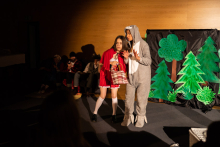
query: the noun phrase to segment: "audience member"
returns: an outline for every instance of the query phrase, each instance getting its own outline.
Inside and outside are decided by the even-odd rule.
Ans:
[[[68,61],[68,57],[65,55],[64,54],[61,58],[60,65],[60,70],[58,73],[57,71],[56,82],[57,89],[60,89],[62,85],[63,80],[66,79],[68,64],[67,66]]]
[[[61,57],[58,55],[54,55],[53,59],[51,61],[50,59],[40,68],[42,75],[41,87],[39,91],[39,93],[43,93],[48,89],[51,84],[52,83],[56,81],[57,72],[58,72],[61,70],[59,69]]]
[[[79,80],[80,82],[82,81],[86,81],[85,88],[86,95],[89,96],[89,91],[92,90],[96,90],[94,89],[98,88],[99,82],[98,84],[100,73],[99,75],[98,69],[99,61],[101,57],[99,56],[101,55],[94,55],[93,57],[94,61],[87,64],[87,65],[83,72],[78,71],[78,73],[77,71],[74,77],[74,89],[78,87],[79,85]]]
[[[69,56],[70,56],[70,60],[68,61],[66,81],[67,81],[67,87],[70,91],[72,88],[72,81],[74,78],[75,73],[82,70],[82,63],[78,60],[77,60],[75,52],[71,52]],[[73,94],[74,96],[78,91],[78,87],[76,87],[75,89],[74,87]]]

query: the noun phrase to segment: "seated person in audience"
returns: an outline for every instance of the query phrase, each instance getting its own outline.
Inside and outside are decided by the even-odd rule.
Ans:
[[[59,72],[60,71],[59,66],[60,68],[60,63],[61,57],[58,55],[54,55],[53,59],[51,61],[50,59],[40,68],[42,76],[41,87],[39,91],[39,93],[43,93],[49,88],[52,83],[53,85],[56,80],[57,72]]]
[[[39,114],[39,124],[38,124],[36,137],[34,145],[36,147],[88,147],[90,146],[86,140],[84,138],[81,131],[79,111],[78,111],[75,100],[73,99],[71,94],[70,91],[66,90],[58,90],[53,93],[44,100],[42,104],[41,110]]]
[[[68,61],[68,57],[65,55],[64,54],[61,58],[60,62],[59,71],[58,73],[57,71],[56,82],[57,89],[61,88],[63,80],[66,79],[67,70],[68,64],[67,66]]]
[[[219,147],[220,145],[220,121],[217,121],[213,122],[208,126],[207,133],[205,133],[206,135],[205,134],[206,138],[206,142],[204,142],[200,141],[196,143],[191,147]]]
[[[98,71],[98,68],[100,57],[101,59],[100,55],[94,55],[93,57],[94,61],[87,64],[87,65],[83,72],[76,72],[75,76],[74,77],[74,89],[78,87],[79,85],[79,81],[81,82],[82,80],[86,80],[85,89],[86,95],[89,96],[89,91],[93,89],[94,91],[96,87],[97,89],[99,84],[98,82],[100,74]]]
[[[78,60],[77,60],[75,52],[71,52],[69,56],[70,56],[70,58],[67,64],[68,65],[67,68],[67,73],[66,77],[67,87],[69,90],[72,90],[72,81],[74,78],[75,73],[82,70],[82,63]],[[78,91],[78,87],[76,87],[75,89],[74,87],[73,94],[74,96]]]

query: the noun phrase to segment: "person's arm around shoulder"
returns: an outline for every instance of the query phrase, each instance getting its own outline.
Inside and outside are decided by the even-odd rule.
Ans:
[[[143,57],[140,57],[140,60],[138,61],[139,63],[147,66],[151,65],[152,61],[149,48],[149,45],[146,43],[142,49],[142,53]]]

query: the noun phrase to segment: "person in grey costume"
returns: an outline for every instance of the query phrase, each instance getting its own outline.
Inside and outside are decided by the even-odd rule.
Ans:
[[[145,121],[147,124],[146,112],[146,108],[148,101],[148,97],[150,89],[151,79],[151,61],[152,63],[149,47],[147,43],[141,38],[138,27],[135,25],[130,25],[132,26],[127,26],[124,30],[131,49],[130,51],[125,51],[123,52],[124,58],[125,63],[128,64],[128,76],[129,82],[126,86],[125,103],[125,113],[123,122],[120,124],[123,126],[127,126],[131,123],[134,123],[134,114],[133,116],[134,109],[135,91],[137,91],[137,98],[136,109],[137,115],[135,119],[135,127],[143,127]]]

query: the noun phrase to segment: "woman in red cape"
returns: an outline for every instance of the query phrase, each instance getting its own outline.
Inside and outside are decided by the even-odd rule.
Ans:
[[[110,70],[118,70],[117,65],[120,65],[121,69],[122,70],[126,73],[127,73],[126,66],[124,62],[124,58],[122,55],[122,51],[124,50],[128,50],[127,42],[125,37],[123,36],[117,36],[114,43],[113,47],[104,52],[100,61],[99,70],[100,68],[100,89],[101,93],[99,97],[96,102],[95,111],[94,109],[93,115],[91,119],[93,122],[97,122],[97,113],[99,108],[104,100],[106,96],[106,94],[107,88],[111,88],[112,104],[113,113],[112,114],[112,122],[117,122],[116,115],[116,111],[118,102],[117,97],[117,93],[119,86],[120,85],[114,85],[112,81],[111,74]]]

